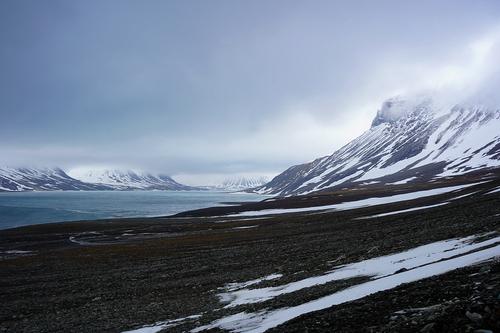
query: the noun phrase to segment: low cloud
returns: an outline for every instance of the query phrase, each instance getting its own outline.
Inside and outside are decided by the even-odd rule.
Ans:
[[[192,13],[184,8],[146,8],[138,13],[133,4],[124,5],[121,13],[94,17],[93,6],[80,6],[71,13],[78,13],[64,30],[57,19],[34,43],[18,44],[17,40],[35,39],[40,19],[50,17],[55,11],[43,10],[23,32],[34,30],[27,36],[8,35],[2,28],[6,42],[11,39],[12,58],[0,54],[1,77],[0,107],[4,121],[0,126],[0,151],[3,165],[58,166],[68,169],[79,167],[131,168],[171,174],[189,182],[209,183],[226,176],[239,174],[272,176],[295,164],[304,163],[333,152],[368,129],[381,103],[394,95],[410,95],[424,92],[440,96],[444,103],[479,102],[499,107],[499,88],[500,29],[495,18],[497,7],[493,1],[486,11],[465,3],[436,4],[432,2],[411,7],[412,21],[404,16],[410,9],[395,2],[382,11],[378,5],[340,7],[329,2],[321,4],[323,11],[285,5],[279,15],[262,15],[262,8],[241,8],[235,4],[230,6],[234,13],[243,13],[239,21],[208,7],[196,22],[207,22],[204,26],[166,19],[162,13],[174,13],[181,18]],[[132,29],[128,22],[146,20],[150,24]],[[10,19],[0,24],[18,24],[13,8]],[[33,75],[30,82],[20,80],[28,69]],[[23,61],[28,53],[39,55],[30,62]],[[94,22],[100,33],[96,35],[87,22]],[[73,44],[74,34],[80,34],[79,44]],[[348,21],[342,13],[350,13]]]

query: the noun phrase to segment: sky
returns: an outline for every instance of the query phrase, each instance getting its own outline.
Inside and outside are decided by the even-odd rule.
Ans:
[[[2,0],[0,4],[0,166],[59,166],[67,170],[85,167],[131,168],[173,175],[175,179],[191,185],[209,184],[231,175],[275,175],[290,166],[330,154],[368,129],[382,101],[395,95],[446,87],[451,100],[482,87],[500,82],[491,78],[498,70],[500,37],[500,1],[425,1],[260,1],[221,0],[208,1],[46,0]]]

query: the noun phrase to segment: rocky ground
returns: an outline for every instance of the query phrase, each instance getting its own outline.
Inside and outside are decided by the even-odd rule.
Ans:
[[[441,240],[491,232],[500,233],[500,193],[485,194],[500,185],[500,181],[494,180],[467,189],[461,192],[380,206],[316,214],[301,213],[254,219],[211,215],[272,207],[296,207],[306,200],[308,205],[328,204],[338,202],[348,196],[361,197],[405,192],[412,188],[345,190],[313,196],[254,204],[213,210],[188,213],[172,218],[128,219],[41,225],[0,231],[0,332],[119,332],[163,321],[195,315],[201,315],[168,327],[169,331],[187,331],[231,314],[275,309],[304,303],[367,280],[363,277],[338,281],[280,296],[264,302],[225,308],[218,295],[228,283],[247,281],[272,274],[282,274],[282,278],[261,282],[258,287],[279,285],[324,273],[337,266],[393,253]],[[500,304],[500,263],[490,261],[485,263],[407,284],[357,300],[301,316],[272,329],[281,332],[448,332],[499,332]],[[357,219],[375,214],[449,201],[440,207],[375,218]]]
[[[456,270],[449,273],[401,286],[389,291],[376,293],[365,298],[299,317],[287,323],[270,330],[269,332],[420,332],[470,332],[483,333],[500,332],[500,262],[496,261]]]

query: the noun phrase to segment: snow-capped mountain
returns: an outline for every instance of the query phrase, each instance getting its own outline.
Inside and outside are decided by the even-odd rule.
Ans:
[[[109,169],[92,169],[81,168],[72,170],[67,173],[72,177],[86,183],[102,185],[108,186],[117,189],[130,189],[153,190],[191,190],[194,188],[177,183],[170,176],[162,175],[154,175],[150,173],[129,170]]]
[[[360,136],[329,156],[319,158],[309,163],[293,166],[256,190],[260,193],[284,195],[304,194],[328,188],[343,187],[359,184],[379,183],[388,184],[412,182],[429,180],[433,178],[457,175],[480,169],[500,166],[500,109],[494,109],[479,105],[462,104],[449,107],[438,106],[431,98],[419,98],[412,100],[393,98],[383,103],[374,120],[370,129]]]
[[[113,189],[103,185],[88,184],[75,179],[69,176],[62,170],[58,168],[22,168],[0,167],[0,191],[34,191],[69,190],[102,190]]]
[[[225,179],[220,185],[214,186],[218,189],[226,190],[231,191],[237,191],[249,189],[261,186],[268,182],[268,180],[265,176],[255,177],[240,176],[238,177],[233,177]]]
[[[59,168],[22,168],[0,167],[0,191],[16,192],[19,191],[43,191],[66,190],[131,190],[135,189],[146,190],[192,190],[194,188],[177,183],[170,177],[163,175],[154,175],[147,173],[139,173],[132,171],[108,170],[90,170],[76,169],[67,173]]]

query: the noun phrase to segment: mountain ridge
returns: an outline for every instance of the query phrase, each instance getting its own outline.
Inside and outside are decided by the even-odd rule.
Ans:
[[[483,168],[500,166],[500,110],[478,105],[456,105],[448,109],[441,109],[430,97],[409,102],[398,98],[386,101],[378,112],[370,129],[332,154],[307,163],[292,166],[266,184],[256,189],[256,193],[283,195],[305,194],[330,188],[359,185],[368,182],[388,183],[408,181],[429,181],[435,178],[457,175]]]
[[[110,170],[106,173],[107,179],[101,178],[102,181],[94,181],[90,178],[80,177],[71,172],[66,172],[60,168],[56,167],[31,168],[23,167],[19,168],[9,167],[0,167],[0,192],[44,191],[69,190],[81,191],[118,190],[193,190],[195,188],[181,184],[175,181],[171,177],[164,175],[154,175],[150,173],[140,173],[130,170],[122,171],[114,170]]]
[[[66,172],[59,168],[50,168],[46,167],[42,168],[29,168],[25,167],[21,168],[4,167],[0,167],[0,192],[42,191],[67,190],[112,190],[113,188],[107,186],[84,183],[69,176]]]
[[[220,189],[224,190],[235,191],[246,190],[261,186],[268,182],[268,178],[264,176],[252,177],[254,176],[236,176],[234,177],[227,178],[220,184],[215,186],[216,189]]]
[[[195,188],[178,183],[169,176],[161,174],[156,175],[148,172],[120,169],[105,169],[100,168],[96,169],[75,169],[68,172],[74,178],[87,183],[96,184],[114,187],[118,189],[131,189],[154,190],[190,190]]]

